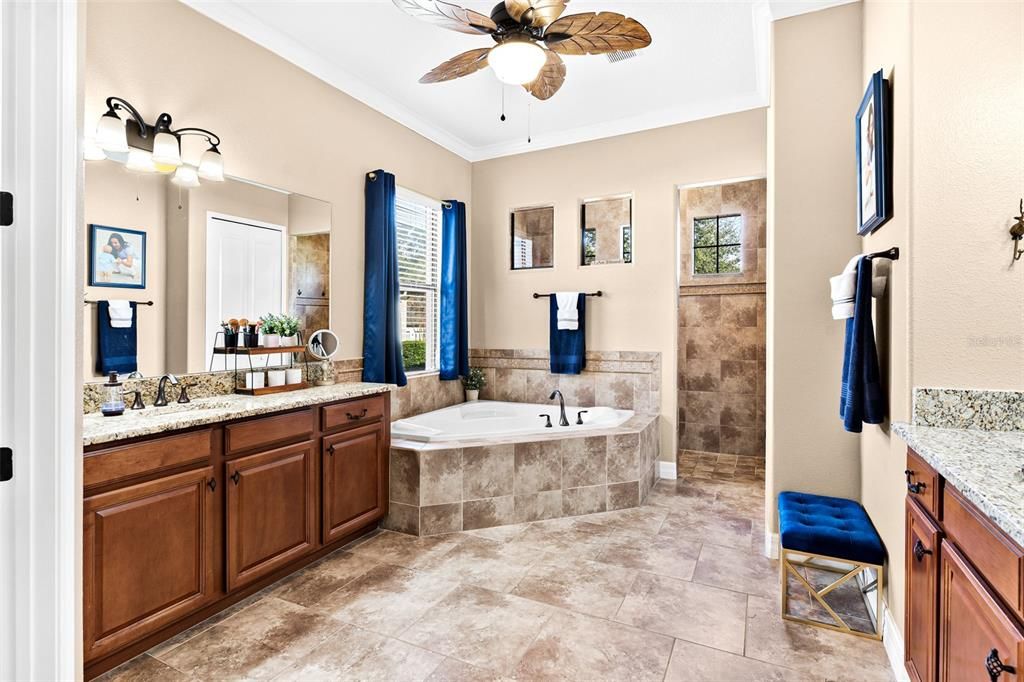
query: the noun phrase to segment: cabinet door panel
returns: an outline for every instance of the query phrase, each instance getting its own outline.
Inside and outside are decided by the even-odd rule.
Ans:
[[[1024,631],[999,603],[994,595],[969,565],[961,553],[949,542],[942,542],[941,547],[940,627],[940,650],[939,679],[943,682],[957,682],[994,679],[1000,682],[1024,681]],[[990,678],[985,666],[990,659],[1015,669]]]
[[[205,605],[215,594],[212,557],[214,537],[214,492],[207,484],[213,477],[212,467],[167,477],[87,498],[84,503],[83,568],[85,658],[93,659],[150,633]]]
[[[377,423],[323,439],[322,459],[323,475],[323,541],[327,543],[354,531],[366,524],[383,517],[387,509],[387,455],[384,436],[384,424]]]
[[[225,486],[227,493],[227,575],[228,589],[233,590],[273,571],[315,548],[316,504],[314,445],[311,441],[233,460],[226,464]]]
[[[939,550],[941,531],[919,503],[908,497],[906,501],[906,553],[905,666],[911,679],[917,682],[932,682],[936,679],[938,658],[937,645],[938,640]]]

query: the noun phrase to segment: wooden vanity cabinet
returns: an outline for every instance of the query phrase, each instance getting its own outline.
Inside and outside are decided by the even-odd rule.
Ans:
[[[227,553],[227,589],[234,590],[270,573],[316,548],[316,494],[315,445],[313,441],[305,442],[230,460],[225,466]]]
[[[988,680],[992,682],[1024,681],[1024,628],[1020,616],[1020,598],[1024,577],[1020,569],[1023,552],[1019,546],[911,450],[908,454],[908,496],[906,502],[906,552],[905,667],[911,680],[926,682],[958,682],[970,680]],[[927,485],[922,489],[913,485],[921,480]]]
[[[212,466],[205,467],[86,497],[84,501],[83,572],[84,613],[84,655],[87,660],[101,656],[136,640],[208,604],[216,595],[214,560],[216,494]]]
[[[85,678],[89,680],[371,530],[387,512],[388,457],[390,445],[390,396],[385,393],[145,438],[87,447],[84,463],[85,492],[83,549],[84,635]]]

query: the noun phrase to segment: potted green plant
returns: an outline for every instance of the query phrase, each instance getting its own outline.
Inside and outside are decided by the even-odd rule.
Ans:
[[[263,346],[268,347],[279,347],[281,344],[281,339],[279,317],[271,313],[267,313],[260,318],[260,330],[262,334]]]
[[[298,342],[298,334],[300,327],[300,320],[296,317],[286,314],[282,314],[277,317],[278,327],[278,332],[281,337],[281,346],[295,346]]]
[[[462,377],[462,383],[465,390],[466,401],[476,401],[479,397],[479,391],[486,386],[487,382],[485,374],[483,370],[478,368],[470,368],[467,374]]]

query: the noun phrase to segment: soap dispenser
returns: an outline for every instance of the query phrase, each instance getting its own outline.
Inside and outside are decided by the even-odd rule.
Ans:
[[[105,416],[117,416],[122,415],[125,409],[125,404],[123,398],[122,384],[118,379],[118,375],[116,371],[110,371],[108,381],[103,385],[106,391],[106,397],[100,408],[101,413]]]

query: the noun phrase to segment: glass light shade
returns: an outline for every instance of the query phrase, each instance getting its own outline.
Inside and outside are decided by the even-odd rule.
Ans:
[[[126,166],[128,170],[140,172],[156,172],[156,167],[153,161],[152,154],[145,150],[133,148],[129,150]]]
[[[492,49],[488,56],[488,64],[503,83],[517,85],[529,83],[536,79],[546,62],[547,57],[543,49],[530,40],[507,40]]]
[[[181,159],[179,141],[177,137],[167,132],[159,132],[154,136],[152,157],[154,162],[158,164],[164,164],[176,167],[181,165]]]
[[[120,118],[115,115],[106,114],[100,118],[97,125],[96,134],[96,143],[105,151],[117,153],[121,153],[128,152],[127,136],[124,122]]]
[[[200,184],[196,169],[191,166],[183,164],[177,168],[171,180],[172,183],[183,188],[190,188],[199,187]]]
[[[105,160],[107,157],[102,148],[91,138],[86,138],[83,143],[83,154],[86,161],[96,161]]]
[[[198,174],[200,178],[219,182],[224,180],[223,167],[223,160],[221,154],[212,148],[204,152],[200,160],[198,168]]]

